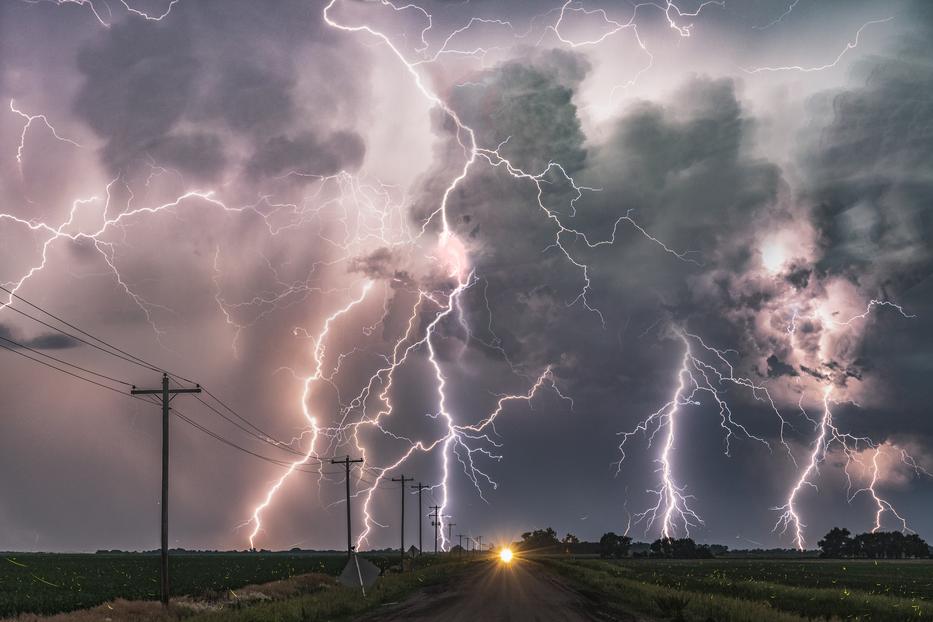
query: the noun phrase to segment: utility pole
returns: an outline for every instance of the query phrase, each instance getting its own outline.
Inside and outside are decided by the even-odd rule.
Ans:
[[[331,464],[342,464],[345,466],[346,488],[347,523],[347,547],[348,559],[352,557],[351,532],[351,519],[350,496],[350,465],[353,463],[363,463],[363,458],[350,460],[349,454],[342,460],[331,459]]]
[[[164,607],[169,604],[168,553],[168,510],[169,466],[169,422],[170,402],[174,395],[186,393],[202,393],[199,383],[194,389],[169,389],[169,375],[163,372],[162,385],[160,389],[143,390],[137,389],[134,384],[131,389],[131,395],[157,395],[161,396],[162,412],[162,480],[161,503],[161,557],[160,564],[161,582],[160,599]]]
[[[439,512],[440,506],[429,506],[429,509],[432,509],[434,511],[432,515],[432,523],[431,523],[434,528],[434,550],[435,556],[438,552],[438,529],[440,525],[439,517]]]
[[[464,534],[458,534],[459,542],[459,547],[458,556],[462,556],[463,552],[462,540],[464,536]]]
[[[420,482],[416,485],[412,485],[411,488],[418,490],[418,513],[419,519],[418,523],[419,529],[419,557],[423,552],[422,528],[423,526],[422,501],[422,493],[423,489],[431,487]]]
[[[406,486],[406,482],[413,481],[414,478],[406,478],[403,474],[398,478],[392,478],[391,482],[401,482],[401,530],[400,528],[401,536],[401,572],[404,572],[404,561],[405,557],[404,540],[404,523]]]
[[[451,535],[452,527],[456,525],[456,523],[447,523],[448,532],[448,536],[447,539],[449,543],[451,540]]]
[[[482,542],[483,536],[478,536],[477,539],[479,543],[479,549],[481,555],[483,551],[483,547]],[[475,546],[474,549],[475,551]]]

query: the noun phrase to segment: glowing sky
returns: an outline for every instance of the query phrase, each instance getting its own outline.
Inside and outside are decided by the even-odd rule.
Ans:
[[[126,351],[202,384],[255,428],[212,399],[177,398],[179,413],[241,447],[230,447],[177,417],[173,422],[171,546],[194,548],[262,548],[341,548],[345,540],[342,469],[315,459],[366,455],[364,479],[353,479],[355,536],[363,547],[397,546],[399,474],[433,485],[424,505],[443,504],[458,532],[499,540],[544,525],[591,540],[610,530],[650,540],[665,532],[738,547],[811,545],[834,524],[859,531],[908,527],[933,538],[933,422],[929,410],[933,364],[933,13],[924,1],[586,2],[316,2],[305,0],[4,1],[0,14],[0,285]],[[148,549],[157,544],[160,424],[158,410],[4,352],[0,358],[0,550]],[[156,386],[159,374],[99,352],[14,312],[31,308],[16,301],[0,311],[0,338],[141,386]],[[256,431],[293,443],[285,449],[246,433]]]

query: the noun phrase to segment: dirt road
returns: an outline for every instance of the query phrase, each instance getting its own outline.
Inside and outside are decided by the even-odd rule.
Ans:
[[[431,594],[423,593],[393,608],[363,619],[374,622],[399,622],[413,620],[442,620],[446,622],[504,622],[511,621],[534,622],[575,622],[600,620],[587,607],[587,601],[548,572],[538,563],[517,559],[508,565],[494,560],[482,564],[473,572],[441,593]]]

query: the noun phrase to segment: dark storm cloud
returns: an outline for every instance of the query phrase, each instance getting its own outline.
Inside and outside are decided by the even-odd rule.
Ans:
[[[221,75],[207,97],[206,108],[203,112],[206,119],[210,119],[217,114],[233,129],[245,133],[262,134],[279,130],[293,118],[295,107],[291,94],[294,82],[291,77],[277,74],[281,67],[259,66],[248,60],[243,62],[220,67]]]
[[[859,378],[868,374],[884,379],[884,400],[895,400],[898,408],[873,410],[861,419],[865,432],[881,438],[894,434],[929,438],[933,433],[929,417],[920,415],[928,402],[922,397],[929,378],[917,368],[927,366],[907,354],[929,352],[933,344],[933,332],[928,321],[933,309],[929,285],[933,271],[933,181],[930,172],[933,159],[933,95],[933,10],[928,3],[915,3],[910,30],[886,52],[858,63],[856,74],[860,86],[821,94],[811,103],[816,124],[829,117],[827,125],[806,148],[802,157],[807,175],[806,198],[812,202],[825,250],[819,269],[826,273],[843,275],[878,299],[899,302],[914,319],[879,310],[853,365],[845,370],[845,377]]]
[[[578,171],[585,158],[584,139],[572,100],[574,90],[589,70],[586,61],[574,54],[553,50],[547,53],[535,55],[529,61],[511,62],[484,74],[479,81],[465,85],[457,90],[452,97],[452,105],[462,113],[465,124],[477,130],[477,140],[480,146],[494,148],[503,141],[509,140],[500,153],[531,174],[541,172],[551,160],[559,162],[569,171]]]
[[[624,112],[604,141],[585,144],[567,75],[579,82],[587,67],[568,54],[552,54],[526,64],[510,63],[482,75],[453,100],[478,133],[481,144],[509,139],[501,153],[532,173],[541,172],[549,160],[562,164],[578,184],[602,189],[577,200],[575,216],[566,207],[575,195],[560,175],[550,175],[544,185],[544,205],[559,214],[563,223],[597,240],[609,238],[614,222],[631,211],[637,222],[671,247],[689,251],[703,266],[678,260],[623,221],[616,244],[589,250],[575,235],[564,233],[559,240],[578,260],[591,266],[592,289],[586,296],[609,319],[609,331],[634,317],[643,330],[662,313],[707,334],[725,331],[732,340],[745,329],[721,323],[720,308],[758,310],[770,293],[730,287],[727,275],[742,269],[749,259],[748,238],[754,220],[775,207],[784,184],[777,166],[749,155],[755,125],[739,104],[732,80],[697,79],[683,86],[670,103],[638,103]],[[603,389],[614,381],[618,343],[602,338],[599,318],[579,303],[567,308],[585,286],[582,272],[553,247],[557,229],[537,205],[536,188],[528,181],[514,181],[500,171],[480,171],[453,198],[452,205],[458,228],[474,239],[478,273],[488,280],[496,332],[507,348],[521,348],[523,355],[514,357],[532,366],[561,360],[562,373]],[[704,307],[715,304],[704,316],[688,280],[703,272],[711,274],[723,272],[721,287],[701,293]],[[574,66],[574,73],[559,70]]]
[[[633,209],[633,217],[656,237],[675,249],[697,251],[689,256],[708,268],[717,265],[739,271],[747,260],[747,250],[735,236],[768,208],[774,207],[783,184],[780,170],[773,164],[753,156],[748,147],[753,146],[755,123],[739,104],[733,80],[698,78],[680,89],[670,101],[638,103],[623,113],[612,134],[590,166],[592,184],[604,188],[603,194],[610,200],[583,214],[595,226],[604,228],[626,209]],[[591,198],[598,202],[602,196],[594,193]]]
[[[146,154],[151,156],[155,162],[162,162],[173,168],[184,170],[186,174],[197,180],[212,180],[218,178],[227,163],[227,159],[224,153],[222,140],[216,135],[203,133],[171,135],[153,141],[150,147],[146,150]]]
[[[329,113],[318,109],[313,118],[301,118],[296,95],[299,68],[285,50],[263,45],[255,35],[263,25],[286,38],[295,37],[295,24],[286,20],[304,18],[307,28],[314,29],[314,19],[294,2],[283,3],[277,11],[256,11],[255,7],[230,5],[224,11],[241,10],[240,18],[254,14],[255,22],[244,31],[244,22],[229,23],[229,15],[217,15],[217,2],[178,7],[179,16],[154,24],[138,20],[124,20],[87,45],[78,55],[78,69],[85,78],[73,105],[76,113],[107,141],[101,156],[111,171],[125,173],[140,165],[154,164],[179,170],[195,180],[215,181],[238,164],[230,154],[242,150],[243,139],[251,152],[243,165],[250,176],[273,176],[291,169],[321,175],[359,168],[366,150],[361,137],[351,130],[326,129]],[[334,81],[353,94],[352,76]]]
[[[361,165],[365,151],[365,146],[360,136],[352,132],[338,131],[323,139],[311,133],[303,133],[291,138],[282,135],[270,138],[261,145],[248,163],[248,169],[253,175],[272,176],[292,171],[296,171],[306,174],[328,176],[343,170],[354,171]]]
[[[10,341],[3,341],[4,345],[16,348],[21,347],[31,348],[41,350],[56,350],[72,348],[79,345],[78,341],[70,337],[60,333],[45,333],[29,338],[20,337],[16,331],[11,327],[0,323],[0,339]]]
[[[85,81],[75,100],[74,110],[99,134],[108,140],[103,153],[103,160],[115,171],[121,170],[166,138],[191,104],[196,92],[200,64],[195,55],[190,29],[183,24],[177,27],[160,24],[152,27],[146,22],[128,21],[108,30],[107,36],[91,44],[80,53],[77,60],[78,69],[85,75]]]
[[[628,62],[569,51],[516,46],[501,64],[458,57],[449,80],[444,59],[418,70],[476,133],[480,147],[494,149],[532,175],[555,161],[580,184],[601,189],[579,198],[557,169],[547,172],[540,200],[566,225],[602,241],[625,214],[690,261],[682,261],[623,221],[614,244],[591,248],[569,231],[557,239],[575,259],[589,266],[588,311],[580,298],[585,275],[554,246],[558,228],[538,204],[538,188],[479,159],[449,198],[448,217],[479,279],[463,294],[463,317],[443,322],[433,343],[447,379],[448,407],[458,421],[473,421],[494,406],[500,391],[523,393],[547,364],[561,390],[575,398],[574,409],[546,389],[531,403],[510,404],[496,424],[504,458],[488,470],[502,485],[491,511],[454,467],[452,512],[466,529],[496,527],[507,513],[523,524],[543,520],[564,531],[586,508],[588,537],[624,529],[625,510],[642,509],[642,490],[656,481],[655,447],[627,460],[614,480],[618,433],[669,400],[683,352],[667,327],[682,324],[722,349],[742,372],[765,383],[848,382],[883,376],[898,400],[839,415],[882,440],[892,433],[923,448],[933,436],[926,403],[933,334],[920,318],[933,317],[929,256],[929,68],[927,42],[917,38],[899,56],[872,60],[861,85],[822,98],[832,116],[817,113],[800,166],[806,187],[791,188],[778,166],[758,155],[758,118],[788,115],[735,78],[735,66],[703,65],[711,21],[700,17],[690,39],[679,40],[658,11],[658,46],[693,50],[702,75],[659,74],[672,95],[657,96],[650,72],[624,93],[622,105],[594,128],[584,106],[608,66]],[[203,383],[266,430],[288,439],[304,430],[303,404],[329,422],[340,396],[354,396],[408,325],[417,288],[448,290],[451,278],[435,268],[437,217],[416,244],[382,245],[379,219],[358,221],[341,198],[401,197],[399,214],[387,209],[384,222],[409,217],[416,232],[462,169],[465,154],[451,122],[437,107],[432,111],[434,160],[416,185],[391,178],[409,144],[380,154],[380,144],[421,129],[396,123],[391,106],[424,101],[392,54],[368,34],[339,32],[321,26],[320,4],[302,1],[182,0],[163,23],[127,17],[77,38],[75,120],[52,114],[62,131],[90,127],[101,140],[105,171],[139,182],[111,188],[111,214],[130,202],[128,190],[145,188],[150,164],[178,170],[157,176],[132,202],[144,206],[204,181],[229,205],[256,207],[235,213],[193,198],[160,215],[127,219],[108,247],[129,287],[144,297],[162,334],[113,278],[91,242],[68,244],[64,270],[54,248],[44,277],[30,286],[49,293],[49,305],[76,314],[100,334]],[[141,404],[131,418],[105,419],[127,408],[82,398],[71,401],[101,432],[85,443],[63,442],[47,470],[21,448],[53,443],[78,418],[56,419],[58,396],[40,393],[14,406],[47,419],[12,430],[1,454],[25,475],[2,480],[4,497],[21,499],[1,517],[0,531],[17,546],[71,548],[151,547],[150,506],[158,491],[158,425]],[[740,524],[766,534],[772,519],[743,524],[752,506],[767,514],[794,473],[789,462],[736,439],[733,458],[723,458],[717,407],[704,397],[684,420],[677,467],[718,539]],[[279,471],[179,425],[173,452],[179,546],[243,547],[243,530],[233,531]],[[836,359],[800,365],[782,343],[787,330],[755,323],[781,305],[781,292],[818,296],[827,279],[838,274],[881,297],[892,291],[918,319],[907,320],[884,308],[863,346]],[[307,479],[291,479],[268,514],[261,546],[331,546],[343,538],[343,510],[326,505],[344,493],[324,486],[319,502],[309,502]],[[421,347],[394,383],[392,431],[426,439],[439,432],[437,390]],[[823,259],[819,266],[795,259],[783,275],[767,279],[746,278],[760,262],[758,235],[810,219],[816,213]],[[362,306],[335,321],[326,345],[325,372],[338,359],[341,371],[301,405],[301,376],[313,372],[312,339],[324,319],[359,294],[361,274],[376,282]],[[456,2],[449,17],[438,14],[429,38],[465,24],[474,10],[525,21],[553,6]],[[769,440],[778,432],[771,414],[738,389],[727,394],[736,416]],[[834,18],[853,2],[803,7],[765,36],[791,35],[817,11]],[[0,89],[8,87],[33,49],[0,38],[11,71],[0,71]],[[721,31],[724,49],[776,15],[742,6],[742,32]],[[308,197],[316,182],[287,172],[327,175],[343,170],[362,173]],[[372,238],[339,263],[333,257],[354,225]],[[240,433],[193,402],[184,411],[238,439]],[[800,317],[796,337],[812,349],[822,334],[818,322]],[[438,477],[437,453],[405,465],[420,477]],[[12,394],[34,372],[18,367],[2,374]],[[88,503],[79,479],[109,491],[107,503]],[[398,40],[406,51],[423,26],[415,18]],[[377,529],[374,546],[391,545],[398,531]],[[421,334],[435,311],[427,303],[414,324]],[[28,342],[36,347],[68,347],[42,334]],[[386,451],[383,438],[366,450],[375,463]],[[49,5],[54,18],[87,7]],[[11,140],[3,153],[14,153],[20,120],[13,118]],[[728,481],[749,488],[740,505]],[[806,423],[792,440],[813,441]],[[97,202],[79,216],[99,219]],[[60,287],[75,272],[81,288]],[[73,508],[67,525],[57,507]],[[49,539],[33,545],[32,529]],[[138,382],[158,381],[142,369]],[[41,480],[44,495],[27,494]],[[565,503],[553,505],[555,487]]]
[[[390,281],[394,287],[404,286],[409,287],[415,285],[414,279],[408,270],[404,269],[402,258],[390,248],[382,247],[366,255],[351,259],[348,265],[348,271],[361,273],[373,280],[383,280]]]
[[[796,376],[798,375],[795,369],[790,365],[782,361],[776,356],[772,354],[767,359],[768,368],[767,373],[768,377],[775,378],[781,376]]]
[[[878,57],[860,63],[858,75],[864,76],[864,86],[824,96],[819,101],[832,103],[832,121],[811,147],[806,162],[812,199],[816,203],[815,215],[822,231],[826,250],[822,269],[845,273],[873,287],[903,289],[927,277],[933,267],[933,180],[929,174],[933,153],[933,47],[928,33],[933,25],[933,12],[927,5],[919,13],[919,31],[904,38],[895,55]]]

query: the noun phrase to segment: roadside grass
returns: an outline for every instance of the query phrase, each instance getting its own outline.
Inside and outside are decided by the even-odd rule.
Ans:
[[[594,566],[589,562],[541,560],[549,567],[565,578],[582,593],[596,602],[599,611],[627,619],[633,611],[656,618],[690,622],[712,620],[716,622],[800,622],[806,618],[774,610],[767,602],[757,602],[672,588],[625,578],[624,573],[613,573],[604,568]],[[683,604],[683,608],[671,607],[671,603],[678,602]]]
[[[117,599],[132,601],[158,600],[159,596],[159,555],[124,553],[77,554],[9,554],[0,555],[0,618],[24,613],[51,614],[93,607]],[[246,585],[265,583],[307,573],[337,575],[346,563],[346,556],[273,553],[184,553],[170,556],[170,576],[173,596],[198,595],[208,592],[220,593]],[[389,560],[376,556],[369,559],[382,566],[390,564]]]
[[[899,598],[846,587],[830,588],[812,588],[744,578],[730,579],[715,571],[704,576],[693,561],[692,572],[673,572],[665,575],[666,563],[647,560],[621,563],[596,560],[551,560],[544,562],[575,583],[597,601],[621,612],[634,610],[664,619],[728,622],[739,621],[774,622],[809,619],[840,620],[870,620],[880,622],[933,619],[926,600],[922,598]],[[678,563],[680,570],[692,568],[688,562]]]
[[[797,587],[858,590],[865,593],[928,601],[933,601],[933,563],[929,560],[822,560],[818,559],[792,560],[781,559],[761,560],[720,558],[707,560],[620,560],[614,563],[629,570],[634,578],[688,589],[698,581],[705,582],[712,578],[720,581],[733,582],[752,580]]]
[[[240,607],[234,606],[186,617],[186,622],[305,622],[346,620],[372,611],[382,606],[399,602],[418,590],[442,586],[466,572],[472,561],[440,560],[403,574],[389,574],[384,576],[363,596],[359,589],[348,588],[335,583],[315,593],[286,599]]]

